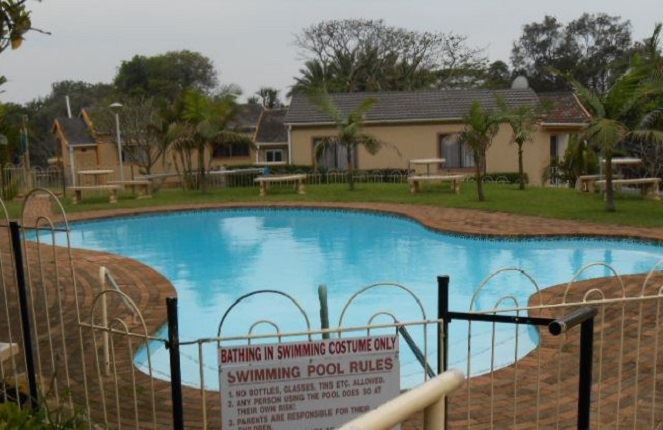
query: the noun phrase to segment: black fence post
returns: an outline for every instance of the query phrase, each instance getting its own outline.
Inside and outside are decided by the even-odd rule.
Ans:
[[[438,348],[437,354],[438,362],[438,374],[440,374],[447,370],[448,362],[448,326],[449,320],[448,316],[449,308],[449,276],[437,276],[438,286],[438,311],[437,318],[443,322],[437,324]]]
[[[580,344],[579,383],[578,418],[578,430],[589,430],[590,426],[591,401],[592,379],[593,343],[594,319],[593,316],[581,323]]]
[[[438,311],[437,318],[443,322],[437,324],[437,331],[438,343],[437,347],[438,371],[438,375],[448,370],[448,337],[449,315],[449,285],[450,279],[448,275],[437,276],[438,288]],[[448,397],[445,395],[444,404],[444,412],[445,428],[448,428]]]
[[[39,409],[39,400],[32,337],[31,319],[25,274],[20,233],[20,227],[19,223],[15,221],[10,221],[10,233],[13,251],[14,260],[19,302],[23,343],[30,397],[31,408],[35,411]]]
[[[580,347],[579,370],[578,398],[577,425],[578,430],[590,430],[591,404],[592,374],[594,317],[597,315],[597,309],[590,307],[582,307],[562,317],[551,322],[548,327],[551,334],[557,336],[566,332],[575,326],[580,325]]]
[[[168,323],[168,344],[170,363],[170,371],[173,424],[174,430],[184,430],[182,393],[179,341],[177,298],[170,297],[166,299]]]
[[[324,285],[319,285],[318,289],[318,293],[320,305],[320,313],[321,329],[324,330],[329,329],[330,325],[329,324],[328,294],[327,287]],[[322,334],[322,339],[329,339],[331,333],[327,332]]]

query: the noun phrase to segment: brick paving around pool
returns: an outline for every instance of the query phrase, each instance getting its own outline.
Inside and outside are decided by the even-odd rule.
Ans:
[[[577,381],[577,353],[578,335],[577,331],[569,334],[560,347],[560,339],[542,333],[540,347],[512,366],[470,380],[469,401],[467,385],[452,397],[450,406],[451,428],[489,429],[534,429],[538,418],[539,428],[574,428]],[[119,403],[122,426],[151,428],[152,408],[149,386],[154,383],[157,428],[170,428],[170,384],[133,370],[132,357],[140,342],[136,339],[130,346],[124,337],[114,336],[117,372],[99,379],[97,375],[92,333],[84,330],[84,350],[89,353],[81,357],[71,276],[67,271],[57,270],[62,286],[62,306],[65,311],[61,321],[58,315],[54,264],[43,264],[44,253],[38,254],[36,245],[28,244],[26,249],[33,278],[33,288],[50,293],[47,300],[35,300],[40,351],[50,351],[50,341],[61,336],[63,325],[70,367],[87,371],[71,372],[71,394],[77,403],[83,401],[82,376],[86,376],[94,422],[104,422],[102,400],[106,403],[106,420],[115,423]],[[652,419],[657,423],[663,419],[663,405],[657,399],[663,398],[663,358],[655,359],[658,344],[663,344],[657,325],[661,318],[658,302],[652,301],[639,308],[639,304],[608,306],[597,321],[595,350],[603,352],[603,362],[595,361],[595,380],[601,372],[601,387],[594,386],[594,399],[601,398],[601,411],[594,410],[593,418],[601,422],[601,428],[651,428]],[[458,233],[503,236],[526,236],[593,235],[636,238],[663,241],[663,230],[594,224],[467,210],[391,204],[309,204],[269,203],[269,207],[312,207],[358,209],[393,213],[413,218],[434,229]],[[154,334],[166,321],[165,298],[177,295],[170,282],[154,270],[131,259],[98,252],[72,250],[82,318],[89,321],[94,298],[99,291],[98,271],[101,265],[108,267],[122,289],[133,299],[144,318],[148,333]],[[71,214],[69,220],[77,220],[189,209],[241,207],[261,207],[253,203],[124,209]],[[200,390],[184,388],[186,428],[202,428],[202,406]],[[582,282],[572,286],[572,294],[577,298],[590,289],[599,286],[610,298],[622,293],[615,277]],[[55,372],[62,381],[62,343],[54,342],[53,350],[59,358],[54,364],[42,357],[42,374],[45,382]],[[210,428],[219,429],[219,395],[208,391],[206,404]],[[110,305],[134,333],[141,328],[136,319],[121,311],[123,304],[116,296]],[[541,292],[541,299],[546,303],[559,303],[565,286],[556,286]],[[16,297],[10,293],[8,301],[11,310],[10,319],[15,338],[20,337]],[[637,295],[645,275],[625,276],[627,295]],[[3,278],[8,286],[12,282],[5,237],[0,237],[3,250]],[[404,430],[422,429],[421,414],[416,414],[403,426]],[[58,249],[55,257],[62,267],[66,267],[68,255],[65,249]],[[132,377],[137,381],[138,415],[134,414]],[[652,289],[663,286],[663,275],[657,275],[650,284]],[[7,333],[6,320],[0,317],[0,337]],[[620,323],[624,311],[624,340],[620,343]],[[622,350],[623,366],[618,366],[615,358]],[[639,314],[645,322],[638,337]],[[44,267],[44,276],[37,276],[37,266]],[[110,389],[116,380],[119,388],[117,393]],[[46,309],[50,310],[50,320],[45,319]],[[100,383],[108,389],[101,395]],[[561,365],[557,357],[566,357]],[[618,418],[616,403],[621,405]],[[621,371],[621,385],[616,382]],[[45,335],[49,327],[53,336]],[[640,344],[640,355],[634,353]],[[552,313],[536,315],[552,317]]]

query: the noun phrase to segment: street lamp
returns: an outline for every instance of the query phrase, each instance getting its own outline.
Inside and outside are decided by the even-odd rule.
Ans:
[[[118,155],[120,174],[120,180],[124,181],[123,161],[122,152],[122,146],[120,132],[119,112],[123,106],[120,102],[115,102],[109,106],[115,115],[116,131],[116,135],[118,151]]]

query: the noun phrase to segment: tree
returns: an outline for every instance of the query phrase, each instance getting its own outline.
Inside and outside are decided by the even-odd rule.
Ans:
[[[203,192],[207,191],[206,171],[211,167],[205,163],[205,154],[209,153],[210,162],[215,149],[222,146],[245,145],[253,146],[252,140],[243,134],[230,129],[230,124],[237,112],[236,97],[232,94],[227,94],[215,97],[208,96],[199,91],[191,90],[183,96],[183,108],[180,119],[170,125],[168,131],[168,142],[179,155],[181,172],[188,187],[193,186],[193,157],[196,153],[198,170],[196,184]],[[176,169],[179,163],[176,161]]]
[[[483,189],[483,174],[486,168],[486,154],[487,150],[492,143],[492,140],[498,131],[500,122],[503,118],[501,112],[494,112],[483,109],[480,103],[476,101],[472,103],[468,113],[464,118],[465,128],[460,134],[459,141],[469,146],[472,152],[475,164],[475,176],[479,201],[485,201],[485,195]]]
[[[36,31],[47,34],[45,31],[34,28],[30,17],[31,13],[26,6],[27,0],[4,0],[0,2],[0,54],[8,48],[17,49],[23,44],[25,34],[31,31]],[[6,82],[6,78],[0,75],[0,85]]]
[[[262,87],[256,92],[256,96],[258,97],[260,102],[264,108],[269,109],[279,108],[283,105],[279,97],[279,90],[271,87]]]
[[[164,134],[164,126],[160,111],[152,99],[130,99],[123,101],[123,107],[119,112],[119,116],[121,128],[121,136],[125,155],[129,160],[138,166],[141,175],[150,175],[154,166],[165,155],[166,147],[166,140]],[[93,117],[94,129],[97,134],[115,135],[115,115],[108,109],[94,112]]]
[[[519,190],[525,190],[525,178],[523,158],[524,147],[525,143],[531,142],[533,140],[541,114],[540,107],[532,105],[524,105],[509,109],[503,103],[499,103],[502,105],[503,119],[510,127],[512,132],[512,137],[511,142],[517,144],[519,181]]]
[[[663,129],[660,128],[663,117],[663,110],[660,106],[650,109],[651,100],[660,98],[663,93],[663,74],[652,73],[652,64],[639,62],[636,58],[635,64],[625,73],[603,94],[597,94],[573,78],[566,76],[584,103],[591,111],[593,115],[589,125],[582,135],[592,144],[598,148],[604,160],[606,184],[606,211],[616,211],[613,186],[613,172],[612,159],[617,149],[626,146],[627,142],[651,145],[663,145]],[[647,109],[634,123],[629,123],[629,115],[633,112],[642,112]]]
[[[381,20],[346,19],[324,21],[306,28],[295,39],[305,63],[295,81],[292,92],[323,90],[330,92],[344,92],[402,90],[412,90],[422,88],[460,86],[467,84],[466,76],[483,67],[484,61],[481,50],[469,47],[465,36],[450,33],[418,32],[387,25]]]
[[[490,89],[506,89],[510,87],[512,80],[512,76],[508,66],[505,62],[498,60],[490,64],[488,68],[484,72],[482,87]]]
[[[551,68],[573,75],[580,83],[596,92],[605,92],[615,80],[629,66],[627,61],[632,48],[630,22],[617,17],[604,14],[585,14],[565,25],[552,16],[545,16],[542,22],[536,22],[525,25],[521,37],[514,43],[511,59],[514,70],[527,76],[532,87],[538,91],[568,89],[568,83],[558,75],[551,73]]]
[[[148,57],[140,55],[134,56],[131,60],[122,62],[114,79],[114,84],[121,93],[135,97],[152,97],[166,100],[171,102],[188,90],[195,90],[205,93],[211,92],[218,84],[217,72],[212,61],[208,58],[199,53],[186,50],[181,50]]]
[[[315,148],[317,159],[321,156],[327,147],[332,146],[339,145],[344,148],[346,154],[347,168],[347,177],[349,189],[354,191],[354,156],[359,147],[362,147],[371,154],[377,153],[382,146],[382,142],[370,135],[363,132],[365,116],[374,106],[375,100],[371,98],[364,99],[357,107],[347,114],[341,111],[335,104],[330,95],[324,92],[312,95],[312,101],[323,113],[327,114],[334,123],[337,130],[337,135],[323,139]]]
[[[661,49],[662,24],[657,24],[651,37],[639,42],[634,50],[634,57],[631,62],[635,67],[644,68],[644,75],[663,78],[663,56]],[[651,177],[663,177],[663,144],[641,140],[639,141],[627,141],[626,146],[628,152],[642,159],[647,175]],[[659,111],[663,105],[663,95],[659,95],[640,105],[629,114],[625,121],[631,126],[637,125],[639,120],[649,113]],[[663,117],[654,114],[649,116],[651,122],[647,127],[659,130],[663,129]]]
[[[42,98],[36,99],[27,103],[23,107],[23,114],[28,115],[28,127],[30,131],[30,158],[33,165],[45,166],[49,157],[53,156],[55,148],[55,140],[52,133],[53,121],[58,117],[67,116],[66,102],[65,97],[69,96],[73,116],[79,115],[81,107],[93,111],[99,108],[106,109],[109,104],[115,100],[115,90],[111,85],[100,83],[95,84],[79,81],[63,81],[54,83],[50,94]]]

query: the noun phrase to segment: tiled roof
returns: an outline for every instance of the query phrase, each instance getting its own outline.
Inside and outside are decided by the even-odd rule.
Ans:
[[[547,111],[544,120],[545,123],[563,124],[569,124],[586,123],[591,118],[588,113],[583,107],[577,97],[571,92],[549,92],[545,93],[538,93],[539,98]]]
[[[238,111],[233,121],[235,127],[241,131],[248,132],[255,131],[261,114],[263,110],[262,106],[258,104],[245,104],[238,106]]]
[[[85,121],[81,118],[76,118],[58,117],[56,120],[59,125],[64,136],[67,140],[68,144],[72,146],[96,144],[96,142]]]
[[[538,97],[531,89],[507,90],[467,89],[451,89],[453,90],[396,91],[369,93],[348,93],[332,94],[331,97],[343,114],[347,114],[360,104],[363,100],[370,97],[376,100],[376,104],[366,115],[366,121],[393,121],[398,122],[434,120],[454,120],[459,119],[466,115],[474,101],[479,101],[484,108],[493,109],[497,107],[497,98],[501,98],[510,107],[538,103]],[[292,99],[289,110],[285,119],[286,124],[322,124],[331,122],[329,117],[318,109],[306,94],[295,94]]]
[[[255,141],[261,143],[276,143],[287,142],[287,130],[284,121],[287,113],[287,109],[275,109],[273,110],[265,110],[262,115],[259,122],[257,131]]]

